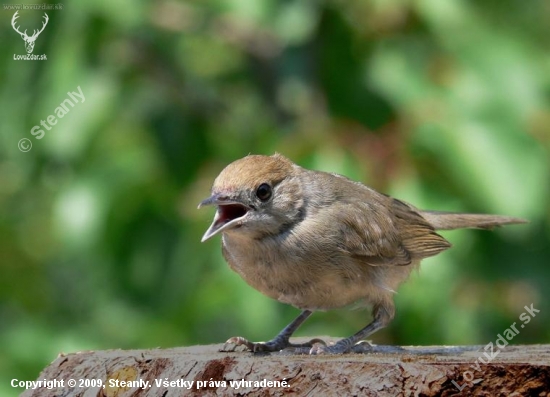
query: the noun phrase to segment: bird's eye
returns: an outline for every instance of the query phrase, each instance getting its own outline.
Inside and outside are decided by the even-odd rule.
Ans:
[[[263,183],[257,188],[256,195],[261,201],[266,201],[271,197],[272,193],[272,189],[270,185],[266,183]]]

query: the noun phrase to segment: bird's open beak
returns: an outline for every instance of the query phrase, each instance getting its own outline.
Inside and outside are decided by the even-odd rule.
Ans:
[[[212,196],[202,201],[198,206],[199,209],[205,206],[214,205],[218,206],[213,222],[203,236],[201,242],[205,241],[218,233],[235,226],[239,225],[242,219],[250,209],[250,208],[243,204],[228,197],[229,196],[218,194],[213,194]]]

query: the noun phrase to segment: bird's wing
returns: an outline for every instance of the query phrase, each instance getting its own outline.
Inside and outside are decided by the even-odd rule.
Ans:
[[[391,204],[392,212],[395,217],[400,233],[401,238],[406,249],[413,253],[415,257],[421,259],[435,255],[451,247],[451,244],[444,238],[435,232],[435,228],[421,215],[420,211],[411,205],[402,201],[391,198]]]
[[[379,200],[371,200],[359,202],[351,202],[341,206],[336,223],[340,225],[341,241],[341,250],[372,266],[403,266],[408,265],[417,260],[434,255],[451,246],[444,238],[435,233],[434,228],[411,206],[398,200],[383,196],[385,201]]]

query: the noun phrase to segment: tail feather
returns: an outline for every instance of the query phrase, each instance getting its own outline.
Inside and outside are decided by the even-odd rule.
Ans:
[[[421,215],[437,230],[449,230],[463,228],[491,229],[495,227],[512,224],[519,224],[528,223],[528,221],[524,219],[506,216],[481,214],[473,214],[457,213],[434,211],[421,211]]]

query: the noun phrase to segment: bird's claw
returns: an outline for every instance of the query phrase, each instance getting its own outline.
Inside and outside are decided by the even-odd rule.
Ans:
[[[287,339],[277,337],[270,341],[266,342],[251,342],[243,337],[238,336],[228,339],[220,350],[220,352],[234,352],[239,346],[243,346],[250,351],[255,353],[260,352],[274,352],[283,350],[289,348],[294,348],[298,350],[302,348],[312,348],[317,345],[322,346],[327,346],[326,342],[318,338],[315,338],[307,342],[299,344],[293,344]]]
[[[244,346],[248,350],[252,352],[272,352],[282,350],[290,345],[288,342],[281,339],[276,339],[266,342],[251,342],[245,338],[240,336],[236,337],[233,337],[227,340],[220,351],[223,352],[231,352],[235,351],[238,346]]]
[[[348,348],[344,346],[345,347],[335,345],[329,346],[316,344],[310,349],[309,354],[312,355],[337,354],[341,354],[345,353],[349,350]]]
[[[249,341],[243,337],[237,336],[238,337],[233,337],[227,340],[224,344],[220,350],[220,352],[234,352],[238,346],[245,346],[248,350],[253,351],[254,351],[254,347],[255,343]]]
[[[364,340],[359,342],[353,346],[351,347],[351,351],[355,353],[364,353],[375,350],[375,345],[368,341]]]
[[[364,353],[373,349],[374,346],[368,341],[362,341],[354,345],[350,346],[348,344],[344,343],[337,342],[336,344],[330,346],[317,344],[313,345],[309,352],[310,355],[335,354],[356,353]]]

